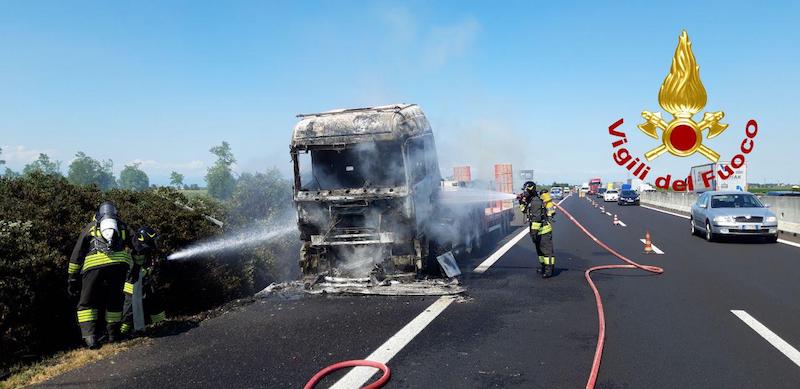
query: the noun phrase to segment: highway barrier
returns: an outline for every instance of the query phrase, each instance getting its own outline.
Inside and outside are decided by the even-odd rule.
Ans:
[[[762,203],[769,205],[771,211],[777,215],[778,219],[778,226],[781,233],[787,233],[796,236],[800,233],[800,197],[776,196],[759,196]],[[699,194],[682,192],[660,192],[641,192],[640,199],[641,204],[664,209],[687,215],[691,212],[691,207],[697,200]]]

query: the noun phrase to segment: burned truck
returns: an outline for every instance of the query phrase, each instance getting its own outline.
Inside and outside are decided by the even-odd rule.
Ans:
[[[436,265],[435,257],[457,244],[477,241],[484,229],[484,206],[458,205],[458,211],[441,203],[442,183],[431,125],[418,105],[400,104],[367,108],[347,109],[298,115],[299,121],[294,127],[290,149],[294,170],[294,196],[302,245],[300,256],[300,267],[305,275],[324,273],[357,277],[366,275],[377,265],[385,267],[387,272],[422,272]]]

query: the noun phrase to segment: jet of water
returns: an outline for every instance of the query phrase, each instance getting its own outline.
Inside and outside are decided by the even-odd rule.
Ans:
[[[295,226],[277,228],[273,227],[263,227],[247,229],[229,236],[223,236],[206,241],[197,243],[172,254],[167,257],[167,260],[177,260],[189,258],[211,253],[223,252],[228,250],[245,248],[257,246],[297,231]]]
[[[517,195],[496,191],[472,188],[458,188],[454,190],[441,191],[441,199],[447,203],[469,203],[486,202],[504,200],[511,200],[516,198]]]

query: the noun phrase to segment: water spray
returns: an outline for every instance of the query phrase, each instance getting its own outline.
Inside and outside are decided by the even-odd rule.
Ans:
[[[247,248],[260,245],[297,231],[296,226],[278,227],[270,226],[272,227],[257,227],[241,231],[230,236],[223,236],[197,243],[174,253],[168,256],[166,260],[178,260],[235,249]]]

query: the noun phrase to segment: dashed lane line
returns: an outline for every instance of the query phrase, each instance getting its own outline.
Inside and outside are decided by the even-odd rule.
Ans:
[[[781,338],[775,333],[745,311],[743,310],[730,310],[735,315],[773,346],[777,349],[798,366],[800,366],[800,352],[795,348]]]

